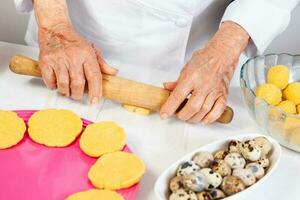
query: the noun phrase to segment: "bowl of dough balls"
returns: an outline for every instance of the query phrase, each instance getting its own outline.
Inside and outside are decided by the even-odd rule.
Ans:
[[[162,173],[156,182],[155,187],[156,196],[161,200],[196,200],[239,199],[248,196],[264,184],[275,170],[279,162],[281,155],[281,148],[277,141],[270,137],[254,134],[247,135],[244,134],[227,139],[223,139],[204,146],[186,155],[174,163]]]
[[[250,59],[242,66],[240,78],[240,83],[242,90],[245,104],[251,116],[261,129],[277,140],[284,146],[296,151],[300,152],[300,56],[296,56],[287,54],[269,54],[264,56],[258,56]]]

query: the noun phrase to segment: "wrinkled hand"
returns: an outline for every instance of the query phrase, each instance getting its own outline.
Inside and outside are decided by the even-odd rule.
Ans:
[[[93,44],[82,38],[70,27],[59,27],[54,30],[49,30],[43,29],[39,31],[39,38],[40,48],[39,63],[43,78],[44,81],[48,88],[53,89],[58,88],[59,93],[65,96],[70,97],[75,100],[79,100],[82,99],[86,84],[88,87],[89,102],[94,103],[98,102],[102,95],[102,77],[101,72],[112,75],[116,74],[117,70],[107,65],[102,58],[98,49]]]
[[[237,28],[242,29],[238,25],[228,22],[233,24],[225,24],[210,42],[206,48],[196,51],[188,63],[183,68],[177,81],[175,82],[169,82],[164,84],[165,88],[169,90],[173,90],[170,96],[160,110],[161,117],[164,119],[174,114],[186,98],[189,97],[187,102],[183,108],[177,113],[177,117],[181,120],[191,123],[197,123],[201,122],[205,124],[214,122],[220,117],[226,107],[228,92],[230,81],[234,73],[235,67],[238,61],[239,56],[246,46],[249,38],[248,34],[242,30],[244,35],[234,30]],[[238,39],[235,41],[231,41],[232,37]],[[238,37],[233,34],[239,33]]]

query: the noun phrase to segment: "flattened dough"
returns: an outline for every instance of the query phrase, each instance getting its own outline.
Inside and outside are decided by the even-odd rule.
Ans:
[[[66,200],[124,200],[124,199],[121,195],[114,191],[106,190],[91,189],[89,190],[84,191],[76,193],[75,193],[69,196]]]
[[[104,154],[122,150],[126,142],[126,136],[124,130],[115,123],[113,122],[99,122],[92,124],[88,125],[82,134],[80,140],[80,147],[83,152],[84,152],[88,155],[94,157],[99,157]]]
[[[15,112],[7,111],[0,110],[0,149],[5,149],[17,144],[17,143],[21,141],[24,136],[24,134],[26,130],[26,126],[22,118],[19,117]]]
[[[145,172],[145,166],[143,162],[140,158],[133,154],[119,151],[119,152],[110,153],[106,154],[99,158],[89,171],[88,176],[89,179],[96,188],[103,189],[115,190],[120,189],[127,188],[139,182],[141,178]]]
[[[61,147],[66,146],[72,143],[81,132],[82,128],[82,122],[80,118],[74,113],[72,111],[60,109],[48,109],[46,110],[38,111],[31,116],[28,123],[29,129],[28,127],[28,132],[31,139],[40,144],[43,144],[47,146],[54,147]]]
[[[123,104],[123,108],[124,108],[130,112],[136,113],[142,115],[150,115],[152,111],[148,109],[135,106],[131,105]]]

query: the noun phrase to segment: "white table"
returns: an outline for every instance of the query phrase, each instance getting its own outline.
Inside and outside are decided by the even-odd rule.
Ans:
[[[259,132],[257,128],[250,118],[246,110],[243,105],[240,88],[235,84],[231,87],[229,101],[235,112],[235,117],[232,123],[226,126],[217,124],[206,126],[185,124],[175,119],[162,121],[156,113],[150,116],[141,116],[127,112],[117,104],[107,100],[101,102],[97,105],[93,106],[72,101],[59,96],[56,92],[47,90],[40,79],[16,75],[9,71],[8,66],[8,61],[11,56],[17,54],[23,54],[37,59],[38,50],[34,48],[19,45],[0,42],[0,109],[41,109],[51,107],[71,109],[83,117],[93,121],[106,120],[113,120],[117,122],[126,129],[128,137],[128,144],[136,154],[143,158],[147,166],[147,172],[142,181],[139,192],[138,200],[149,200],[156,199],[153,191],[153,187],[156,179],[163,170],[176,160],[188,152],[217,139],[250,132],[255,133]],[[299,199],[300,177],[300,154],[291,151],[284,148],[281,162],[273,177],[249,199],[283,199],[294,200]]]

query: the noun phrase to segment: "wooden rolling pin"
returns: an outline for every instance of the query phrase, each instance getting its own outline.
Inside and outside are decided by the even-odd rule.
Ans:
[[[140,83],[135,81],[125,79],[117,76],[103,75],[103,94],[106,98],[125,104],[132,105],[148,109],[154,111],[159,111],[160,108],[169,96],[171,92],[165,89],[147,84]],[[41,72],[38,65],[37,61],[21,55],[16,55],[11,58],[9,66],[14,73],[39,77],[41,77]],[[233,111],[228,105],[225,111],[217,121],[221,123],[230,123],[233,117]]]

